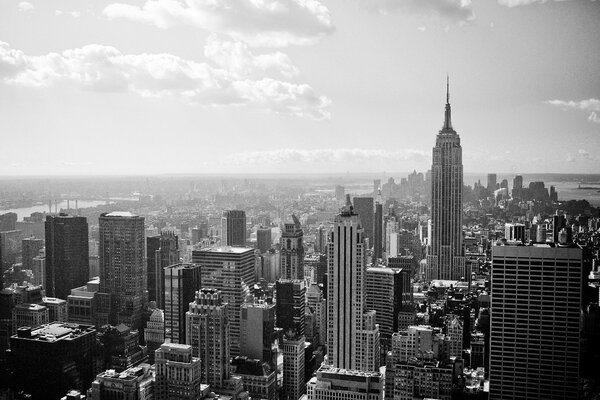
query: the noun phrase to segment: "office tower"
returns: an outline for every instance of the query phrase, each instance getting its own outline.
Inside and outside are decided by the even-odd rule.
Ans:
[[[566,219],[564,215],[558,215],[558,212],[557,214],[552,216],[552,242],[555,243],[559,243],[559,234],[562,229],[566,227]]]
[[[221,246],[245,246],[246,242],[246,215],[244,210],[225,210],[222,215],[221,224]]]
[[[155,352],[165,341],[165,319],[163,310],[158,309],[154,309],[144,330],[144,340],[148,349],[148,354],[149,360],[147,361],[151,364],[155,364]]]
[[[247,391],[252,399],[259,399],[274,400],[278,399],[277,394],[277,371],[272,366],[257,359],[250,359],[243,356],[239,356],[232,359],[231,365],[232,369],[232,373],[240,377],[243,382],[244,390]]]
[[[463,174],[462,157],[462,150],[459,136],[452,127],[451,120],[451,107],[449,101],[449,88],[447,84],[447,99],[444,124],[436,139],[436,145],[433,149],[431,210],[432,218],[432,239],[430,243],[430,250],[427,261],[426,279],[431,280],[437,279],[452,280],[458,280],[465,275],[465,262],[463,244],[462,221]]]
[[[448,340],[448,346],[447,357],[453,357],[462,358],[463,342],[463,323],[457,315],[452,314],[448,314],[446,317],[446,336]]]
[[[523,177],[519,175],[516,175],[513,180],[512,197],[515,198],[522,198],[523,182]]]
[[[203,233],[201,229],[197,227],[191,229],[191,245],[195,245],[195,244],[199,243],[203,236],[202,233]]]
[[[146,238],[147,286],[149,301],[156,301],[158,308],[164,309],[165,305],[164,296],[164,269],[165,267],[179,263],[179,251],[178,236],[171,232],[164,232],[159,235],[150,236]]]
[[[155,355],[155,400],[162,400],[178,399],[185,400],[196,400],[202,397],[203,392],[208,391],[206,385],[201,385],[201,361],[198,357],[193,357],[191,346],[183,344],[165,343],[160,346]]]
[[[164,268],[164,294],[165,338],[170,340],[173,343],[186,343],[186,318],[185,314],[195,297],[195,293],[201,288],[201,275],[200,266],[193,264],[176,264]]]
[[[524,244],[526,239],[525,234],[525,225],[517,223],[512,224],[508,222],[505,226],[505,238],[510,241],[518,241]]]
[[[40,255],[32,258],[32,267],[31,265],[33,277],[32,284],[42,286],[45,291],[46,289],[46,260],[45,256]],[[44,253],[43,249],[41,252]]]
[[[56,216],[47,216],[45,224],[46,286],[46,292],[48,296],[66,299],[71,289],[85,284],[89,278],[89,257],[88,226],[86,218],[62,214]]]
[[[240,308],[256,282],[255,277],[255,260],[254,249],[250,248],[226,246],[199,250],[192,253],[192,262],[200,266],[202,287],[220,290],[223,301],[229,304],[228,315],[230,326],[231,352],[233,356],[239,355],[240,347]]]
[[[336,185],[335,188],[335,197],[337,201],[344,201],[345,197],[345,189],[344,187],[340,185]]]
[[[278,328],[282,328],[284,332],[291,330],[295,332],[300,336],[304,336],[305,330],[305,319],[306,291],[305,282],[301,280],[282,280],[276,281],[276,319]]]
[[[354,211],[348,195],[346,206],[341,208],[341,213],[335,217],[333,230],[328,247],[327,305],[328,309],[327,321],[328,325],[327,334],[328,364],[333,367],[348,370],[377,371],[379,367],[379,331],[375,323],[375,312],[371,311],[365,312],[365,276],[366,272],[365,253],[360,218]]]
[[[272,241],[272,235],[271,228],[259,227],[256,232],[257,236],[256,247],[260,252],[260,253],[264,253],[268,251],[271,247]]]
[[[383,206],[381,202],[381,197],[379,196],[375,204],[374,222],[373,233],[373,259],[376,260],[382,258],[383,247]]]
[[[550,201],[555,202],[559,201],[558,200],[558,194],[555,186],[550,186],[550,193],[549,198],[550,196]]]
[[[487,189],[492,195],[496,189],[497,185],[497,175],[492,173],[491,173],[487,175]]]
[[[407,361],[397,363],[392,373],[388,374],[387,369],[385,378],[386,384],[386,399],[430,399],[451,400],[455,366],[452,361],[441,361],[435,360],[427,361],[412,359]],[[461,366],[457,363],[456,370]]]
[[[67,301],[62,299],[47,297],[43,297],[43,305],[47,308],[48,312],[48,322],[68,322],[68,314]]]
[[[379,267],[367,267],[366,272],[366,308],[369,310],[375,310],[379,327],[381,345],[383,354],[390,350],[390,346],[392,334],[398,331],[398,314],[410,301],[411,291],[410,274],[408,270],[377,266]]]
[[[516,398],[539,399],[578,399],[579,359],[580,355],[579,328],[583,255],[582,249],[578,247],[553,247],[549,245],[529,246],[492,246],[491,297],[490,374],[490,400]]]
[[[393,257],[397,257],[399,254],[399,240],[398,242],[399,223],[395,216],[390,216],[386,224],[385,229],[385,250],[388,260]]]
[[[140,332],[137,330],[133,330],[124,324],[116,326],[102,326],[98,332],[98,338],[103,348],[103,369],[114,369],[120,372],[125,370],[144,361],[147,355],[145,347],[140,346]]]
[[[383,400],[384,377],[378,372],[368,372],[353,370],[346,370],[337,368],[323,364],[317,372],[317,376],[312,378],[307,384],[307,400]]]
[[[95,295],[99,289],[99,278],[95,278],[94,280],[89,281],[86,285],[71,289],[71,294],[67,296],[68,318],[69,322],[89,325],[93,325],[95,320],[94,315],[94,308],[93,304]]]
[[[90,388],[87,392],[88,400],[121,399],[155,399],[155,380],[154,371],[149,364],[140,364],[142,365],[132,367],[122,372],[117,372],[112,369],[107,370],[97,375]]]
[[[368,239],[369,247],[373,246],[374,214],[374,206],[373,197],[353,197],[354,212],[360,217],[361,225],[363,228],[363,239]],[[364,251],[368,250],[366,247]]]
[[[11,231],[15,230],[16,228],[16,224],[18,217],[19,216],[15,213],[12,212],[8,213],[0,214],[0,232]]]
[[[284,334],[282,347],[283,357],[283,400],[297,400],[306,392],[305,373],[305,339],[303,335],[298,335],[291,330]]]
[[[70,389],[86,390],[90,385],[93,379],[96,335],[96,330],[91,326],[60,323],[50,323],[37,329],[25,328],[20,328],[15,336],[11,336],[11,350],[9,360],[9,365],[13,372],[13,389],[33,395],[33,399],[54,399],[59,398]]]
[[[144,300],[146,288],[146,266],[144,258],[145,245],[144,240],[144,218],[128,212],[102,213],[99,218],[100,284],[99,290],[96,295],[98,300],[98,309],[96,310],[97,326],[101,326],[106,324],[115,325],[124,324],[135,329],[140,329],[142,321],[142,311],[145,307]]]
[[[317,283],[313,283],[307,290],[306,299],[307,297],[307,305],[311,308],[316,320],[316,328],[318,335],[318,340],[315,340],[315,345],[325,344],[327,336],[326,312],[326,303],[322,291]]]
[[[292,222],[285,222],[281,237],[281,278],[286,279],[304,279],[304,269],[303,264],[304,258],[303,233],[300,222],[296,216],[292,215]]]
[[[22,240],[22,270],[34,270],[34,258],[39,256],[41,250],[44,246],[45,243],[43,239],[38,239],[31,237]]]
[[[230,336],[230,326],[228,316],[228,304],[224,302],[220,290],[204,288],[196,292],[196,298],[189,306],[189,310],[186,314],[186,343],[192,347],[192,354],[200,359],[202,363],[202,381],[214,387],[222,387],[229,378]]]
[[[275,334],[275,306],[272,302],[258,301],[252,301],[254,302],[244,303],[241,307],[240,354],[251,359],[257,359],[270,365],[275,366],[277,361],[276,359],[277,351],[274,347],[276,339]]]

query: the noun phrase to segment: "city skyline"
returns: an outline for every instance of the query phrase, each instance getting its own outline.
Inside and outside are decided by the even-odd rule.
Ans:
[[[388,1],[332,2],[277,0],[261,3],[242,1],[209,10],[200,2],[156,1],[129,3],[110,1],[73,3],[65,0],[50,4],[33,0],[4,2],[0,7],[0,127],[6,147],[22,150],[4,153],[0,160],[2,175],[142,174],[175,173],[361,172],[427,170],[433,137],[441,122],[439,111],[446,74],[450,74],[454,105],[465,151],[464,172],[534,173],[546,172],[583,173],[598,165],[600,118],[599,85],[594,68],[600,60],[599,43],[585,39],[599,36],[600,5],[593,1],[544,2],[508,0],[473,5],[470,1],[392,2]],[[164,138],[178,137],[174,146],[163,146]],[[160,163],[148,163],[148,154],[159,154]],[[557,162],[548,165],[547,153]],[[561,26],[548,22],[561,18]]]

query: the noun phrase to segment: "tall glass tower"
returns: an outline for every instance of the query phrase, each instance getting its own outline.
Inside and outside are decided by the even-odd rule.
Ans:
[[[430,280],[438,279],[449,280],[458,280],[465,276],[465,262],[463,245],[462,224],[463,171],[462,158],[462,149],[459,136],[452,127],[451,120],[451,107],[449,101],[449,84],[447,80],[447,98],[444,125],[437,135],[435,148],[433,148],[431,209],[432,229],[431,241],[427,258],[426,278]]]

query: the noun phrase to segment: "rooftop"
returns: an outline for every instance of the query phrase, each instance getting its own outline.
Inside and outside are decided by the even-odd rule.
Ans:
[[[199,251],[203,252],[218,253],[226,253],[241,254],[250,251],[254,252],[254,248],[244,247],[224,246],[220,246],[218,247],[212,247],[200,249]]]
[[[115,211],[103,215],[103,216],[108,217],[122,217],[127,218],[138,217],[138,215],[132,213],[127,211]]]

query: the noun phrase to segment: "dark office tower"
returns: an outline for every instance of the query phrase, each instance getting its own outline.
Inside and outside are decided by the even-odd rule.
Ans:
[[[299,335],[304,336],[305,324],[306,287],[303,280],[282,280],[276,281],[276,326],[283,329],[284,332],[291,330],[295,332]]]
[[[16,229],[16,223],[18,216],[16,213],[9,213],[1,214],[0,217],[0,232],[8,231],[12,231]]]
[[[489,190],[492,195],[495,190],[496,190],[497,184],[497,175],[492,173],[491,173],[487,175],[487,186],[488,192]]]
[[[523,177],[519,175],[516,175],[513,180],[512,197],[515,198],[522,198],[523,181]]]
[[[148,297],[149,301],[156,301],[158,309],[164,309],[164,269],[165,267],[179,263],[179,259],[178,236],[171,232],[164,232],[159,235],[147,237],[146,242],[147,282]]]
[[[355,214],[356,212],[360,218],[361,223],[364,230],[363,238],[369,240],[369,247],[373,246],[374,210],[374,203],[372,197],[354,197],[353,202]]]
[[[66,299],[71,289],[85,285],[89,279],[89,257],[88,224],[85,217],[72,216],[61,213],[57,216],[47,216],[45,224],[46,278],[46,296]]]
[[[335,368],[368,371],[378,371],[380,365],[379,330],[376,324],[374,311],[366,311],[365,297],[366,293],[365,274],[366,274],[365,253],[360,218],[353,210],[348,196],[347,203],[341,210],[340,214],[335,217],[333,230],[328,245],[328,273],[326,285],[327,307],[327,341],[328,365]]]
[[[449,89],[447,84],[447,100],[445,112],[445,119],[443,127],[439,132],[436,139],[436,145],[433,149],[431,209],[432,229],[430,251],[427,257],[426,279],[431,280],[437,279],[458,280],[465,275],[465,262],[463,245],[462,224],[463,177],[462,150],[459,136],[452,127],[451,120],[451,107],[449,101]]]
[[[557,202],[558,200],[558,194],[556,190],[555,186],[550,186],[550,201]]]
[[[529,246],[492,246],[491,298],[490,375],[489,400],[504,399],[578,399],[580,346],[579,329],[583,251],[578,247],[553,247],[549,245]]]
[[[98,300],[96,316],[98,325],[118,325],[122,323],[133,329],[141,329],[144,294],[146,287],[146,266],[144,258],[145,245],[144,240],[145,231],[144,224],[144,218],[127,212],[102,213],[99,218],[99,248],[100,282],[99,290],[96,296]]]
[[[42,239],[38,239],[31,237],[22,240],[22,270],[34,270],[34,263],[33,259],[39,255],[40,251],[44,246],[46,242]]]
[[[303,233],[299,220],[295,215],[291,215],[292,221],[285,222],[281,237],[281,250],[280,254],[281,260],[281,279],[304,279],[304,271],[303,262],[304,258]]]
[[[185,315],[189,308],[189,304],[194,301],[196,291],[200,290],[201,286],[201,275],[200,266],[193,264],[175,264],[165,268],[164,273],[164,303],[165,339],[169,339],[173,343],[186,343],[186,317]]]
[[[70,389],[84,391],[89,388],[93,380],[96,339],[96,331],[92,326],[54,322],[32,330],[29,326],[20,328],[15,335],[11,337],[11,351],[9,357],[9,364],[13,372],[12,381],[12,389],[30,394],[32,400],[59,399]]]
[[[336,200],[341,201],[343,201],[345,197],[345,189],[343,186],[339,185],[338,184],[335,188],[335,196]]]
[[[271,247],[272,236],[271,233],[271,228],[261,227],[257,229],[257,244],[256,246],[259,250],[261,254],[267,252]]]
[[[377,259],[382,258],[383,244],[383,206],[380,200],[381,198],[379,197],[375,204],[374,224],[373,231],[373,259]]]
[[[202,288],[212,288],[220,291],[223,302],[229,303],[228,318],[230,322],[231,352],[232,356],[240,355],[240,308],[256,283],[255,276],[255,256],[254,249],[250,248],[225,246],[226,247],[208,248],[192,252],[192,262],[200,266]]]
[[[221,245],[226,246],[245,246],[246,240],[246,218],[245,211],[239,210],[225,210],[222,215],[221,224]]]
[[[564,215],[559,215],[557,214],[552,216],[552,239],[553,243],[559,243],[559,234],[562,229],[566,227],[566,219]]]

